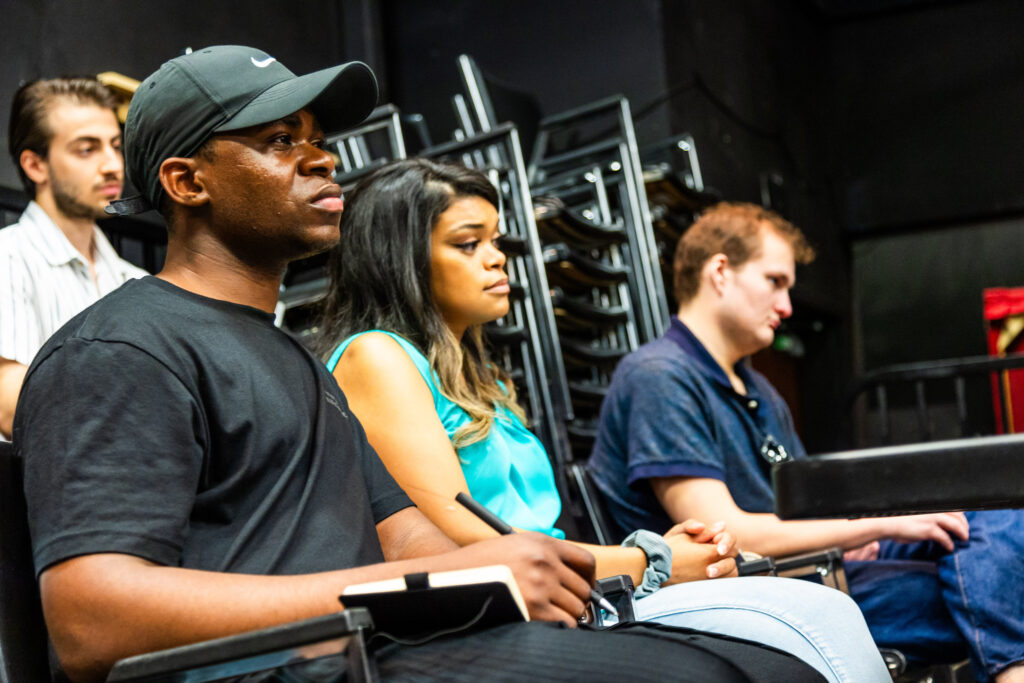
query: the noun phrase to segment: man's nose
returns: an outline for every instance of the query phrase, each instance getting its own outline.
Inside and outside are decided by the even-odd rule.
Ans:
[[[775,309],[779,316],[784,319],[790,317],[792,314],[792,306],[789,292],[788,290],[780,293],[776,301]]]
[[[321,175],[329,178],[333,176],[335,165],[334,159],[328,151],[315,145],[307,144],[306,156],[302,163],[302,167],[305,173],[311,175]]]
[[[100,168],[100,172],[106,175],[115,175],[120,177],[124,168],[123,155],[120,150],[112,146],[107,146],[104,150]]]

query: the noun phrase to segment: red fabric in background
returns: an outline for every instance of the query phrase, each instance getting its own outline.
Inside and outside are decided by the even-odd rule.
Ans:
[[[983,290],[984,316],[986,321],[988,350],[990,356],[997,357],[1012,353],[1024,352],[1024,334],[1020,334],[1004,349],[999,348],[999,337],[1008,318],[1024,315],[1024,287],[1016,288],[993,288]],[[992,379],[993,403],[997,433],[1004,433],[1002,412],[1000,408],[999,394],[1005,382],[1008,396],[1008,408],[1011,432],[1024,431],[1024,370],[1019,369],[1001,373],[994,373]]]

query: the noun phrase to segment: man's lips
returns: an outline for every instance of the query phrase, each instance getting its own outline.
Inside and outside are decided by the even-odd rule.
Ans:
[[[109,199],[116,199],[121,194],[122,186],[117,183],[112,183],[110,184],[101,185],[98,189],[101,195]]]
[[[331,212],[341,212],[344,207],[344,202],[342,196],[342,191],[340,186],[331,184],[325,187],[312,198],[311,203],[315,206],[323,210]]]

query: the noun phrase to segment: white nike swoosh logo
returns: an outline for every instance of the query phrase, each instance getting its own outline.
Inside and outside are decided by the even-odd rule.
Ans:
[[[250,57],[251,61],[253,65],[259,68],[264,68],[268,66],[273,62],[276,61],[274,57],[269,57],[262,60],[257,60],[253,57]]]

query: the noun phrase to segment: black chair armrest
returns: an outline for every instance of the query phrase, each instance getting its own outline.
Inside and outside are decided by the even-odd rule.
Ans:
[[[849,451],[816,456],[775,465],[772,472],[776,501],[776,514],[783,519],[884,515],[1024,507],[1024,488],[1019,485],[1024,476],[1024,434],[998,435]]]
[[[738,555],[736,559],[738,574],[740,576],[746,576],[767,575],[772,576],[776,575],[776,567],[774,558],[770,557],[759,557],[755,559],[745,559],[742,555]]]
[[[755,559],[744,559],[741,555],[737,557],[738,576],[767,575],[789,577],[802,577],[814,574],[824,584],[848,593],[843,562],[843,552],[838,547],[829,549],[778,558],[772,557],[759,557]]]
[[[616,619],[617,623],[631,622],[636,620],[635,612],[634,583],[629,575],[623,574],[596,580],[596,590],[616,608],[618,615]],[[596,606],[592,605],[595,614],[594,625],[600,627],[606,625],[603,611]]]
[[[843,551],[835,547],[824,550],[806,553],[775,559],[776,572],[778,576],[789,577],[812,575],[816,574],[824,584],[849,594],[843,562]]]
[[[777,571],[781,573],[800,569],[804,567],[821,565],[842,566],[843,560],[843,551],[837,547],[822,550],[794,555],[774,559]]]
[[[373,622],[366,608],[349,608],[340,612],[324,616],[122,659],[116,663],[107,679],[108,683],[209,681],[256,672],[313,659],[327,654],[346,653],[346,674],[349,681],[372,681],[376,677],[373,663],[366,650],[364,632],[373,628]]]

